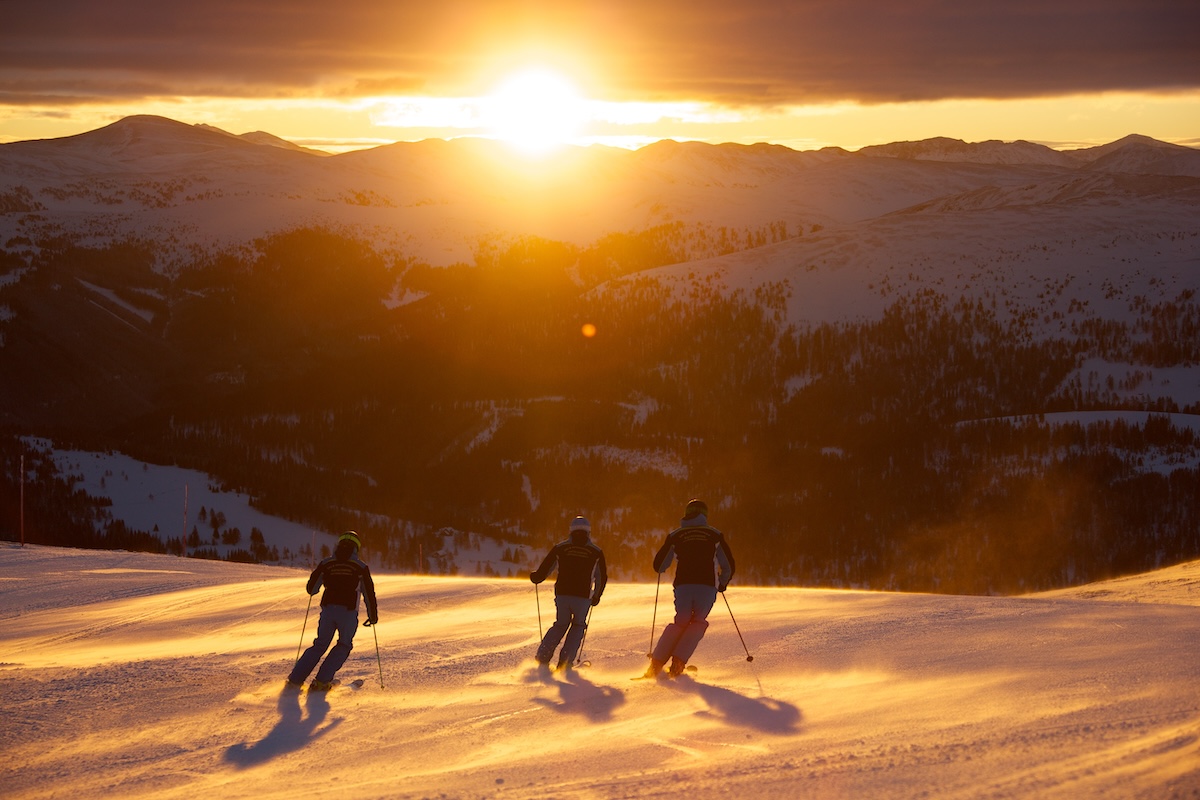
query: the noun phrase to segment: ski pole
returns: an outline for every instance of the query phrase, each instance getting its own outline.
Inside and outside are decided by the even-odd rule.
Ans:
[[[539,627],[539,639],[544,637],[542,626],[542,621],[540,609],[540,595],[538,587],[538,584],[535,584],[535,597],[537,604],[537,608]]]
[[[580,645],[579,652],[575,663],[580,664],[584,663],[583,654],[586,641],[588,628],[590,624],[590,619],[594,606],[589,608],[585,621],[584,632]]]
[[[302,628],[302,633],[300,639],[300,643],[297,651],[296,662],[298,662],[300,656],[300,652],[304,641],[304,634],[306,629],[307,621],[311,608],[312,599],[313,595],[310,594],[303,627]]]
[[[654,612],[652,618],[652,626],[650,636],[650,648],[647,654],[647,658],[653,658],[654,638],[654,634],[656,626],[656,619],[657,609],[662,573],[659,571],[656,587],[656,591],[654,607]]]
[[[729,611],[732,620],[747,656],[746,658],[747,662],[751,662],[754,660],[748,649],[737,624],[730,606],[724,592],[722,592],[721,595]]]
[[[368,621],[366,624],[367,627],[371,627],[374,635],[380,679],[380,689],[384,688],[381,658],[378,640],[377,631],[375,630],[376,626]]]

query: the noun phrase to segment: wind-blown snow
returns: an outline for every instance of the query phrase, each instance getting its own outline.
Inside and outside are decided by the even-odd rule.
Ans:
[[[305,570],[127,553],[73,550],[0,543],[1,738],[7,751],[0,772],[5,797],[287,798],[341,795],[361,798],[860,797],[883,798],[1156,798],[1196,796],[1200,782],[1200,561],[1103,584],[1027,597],[991,598],[731,586],[694,660],[700,673],[673,681],[629,681],[642,671],[653,630],[667,618],[671,588],[647,583],[612,583],[594,614],[583,654],[592,664],[566,676],[539,676],[530,657],[552,610],[551,592],[522,580],[376,576],[382,617],[377,629],[360,628],[354,652],[339,676],[349,685],[327,695],[283,693],[281,684],[302,640],[311,638],[316,612],[306,619]],[[748,663],[732,614],[755,661]]]

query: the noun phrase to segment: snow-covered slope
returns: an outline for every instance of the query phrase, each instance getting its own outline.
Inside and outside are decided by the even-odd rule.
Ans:
[[[51,441],[27,436],[24,441],[32,450],[52,460],[60,474],[71,479],[79,490],[102,500],[107,520],[122,520],[129,529],[151,532],[164,542],[174,537],[186,543],[194,530],[199,538],[197,545],[216,557],[228,558],[233,551],[250,549],[255,531],[261,535],[263,547],[272,553],[262,562],[307,568],[332,551],[339,531],[318,530],[256,509],[250,496],[222,486],[220,478],[206,473],[171,465],[148,464],[121,453],[56,449]],[[534,568],[542,556],[517,547],[515,557],[512,545],[478,533],[468,538],[472,547],[460,548],[454,542],[455,530],[447,528],[437,533],[443,550],[429,552],[430,564],[443,566],[454,574],[507,576]],[[224,538],[235,528],[238,532],[237,542],[231,543]],[[377,553],[368,553],[364,557],[378,567]],[[194,555],[198,546],[189,544],[187,552]]]
[[[1134,319],[1133,302],[1140,297],[1154,305],[1200,289],[1200,277],[1195,268],[1200,251],[1200,187],[1192,180],[1071,174],[1019,186],[989,186],[946,196],[893,213],[836,225],[783,242],[709,260],[661,268],[653,273],[686,287],[698,276],[713,275],[731,290],[786,280],[790,290],[789,318],[801,324],[875,318],[901,298],[932,291],[952,302],[965,297],[1007,314],[1033,314],[1047,334],[1064,335],[1073,320],[1094,316],[1109,319]]]
[[[530,658],[552,603],[526,581],[377,576],[382,618],[377,629],[359,628],[355,651],[340,675],[349,685],[327,695],[282,693],[282,680],[317,615],[305,619],[304,571],[115,552],[102,553],[5,544],[0,545],[0,686],[3,796],[17,800],[68,796],[140,798],[297,798],[343,794],[363,798],[483,797],[600,797],[1144,798],[1191,797],[1200,791],[1200,563],[1041,597],[989,598],[731,587],[695,659],[700,673],[674,681],[629,681],[643,670],[653,622],[662,625],[671,592],[648,583],[612,584],[594,614],[583,654],[592,664],[566,676],[539,676]],[[731,613],[754,660],[748,662]]]

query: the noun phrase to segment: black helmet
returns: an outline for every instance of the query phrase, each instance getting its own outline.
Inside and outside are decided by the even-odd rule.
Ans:
[[[355,549],[361,550],[361,541],[359,535],[354,531],[347,531],[339,536],[337,543],[339,547],[343,542],[350,542]]]
[[[702,514],[707,516],[708,510],[706,503],[699,499],[691,499],[685,508],[684,519],[689,519]]]

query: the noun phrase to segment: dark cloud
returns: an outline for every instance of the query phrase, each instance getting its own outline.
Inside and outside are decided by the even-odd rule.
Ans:
[[[132,98],[159,95],[260,96],[366,92],[447,93],[486,66],[487,55],[524,45],[586,54],[608,71],[604,79],[627,99],[715,99],[729,103],[780,104],[846,99],[875,102],[967,97],[1028,97],[1111,90],[1168,90],[1200,87],[1200,4],[1193,0],[828,0],[660,0],[610,0],[604,3],[363,0],[195,0],[186,4],[160,0],[8,0],[0,3],[0,95],[6,103]]]

